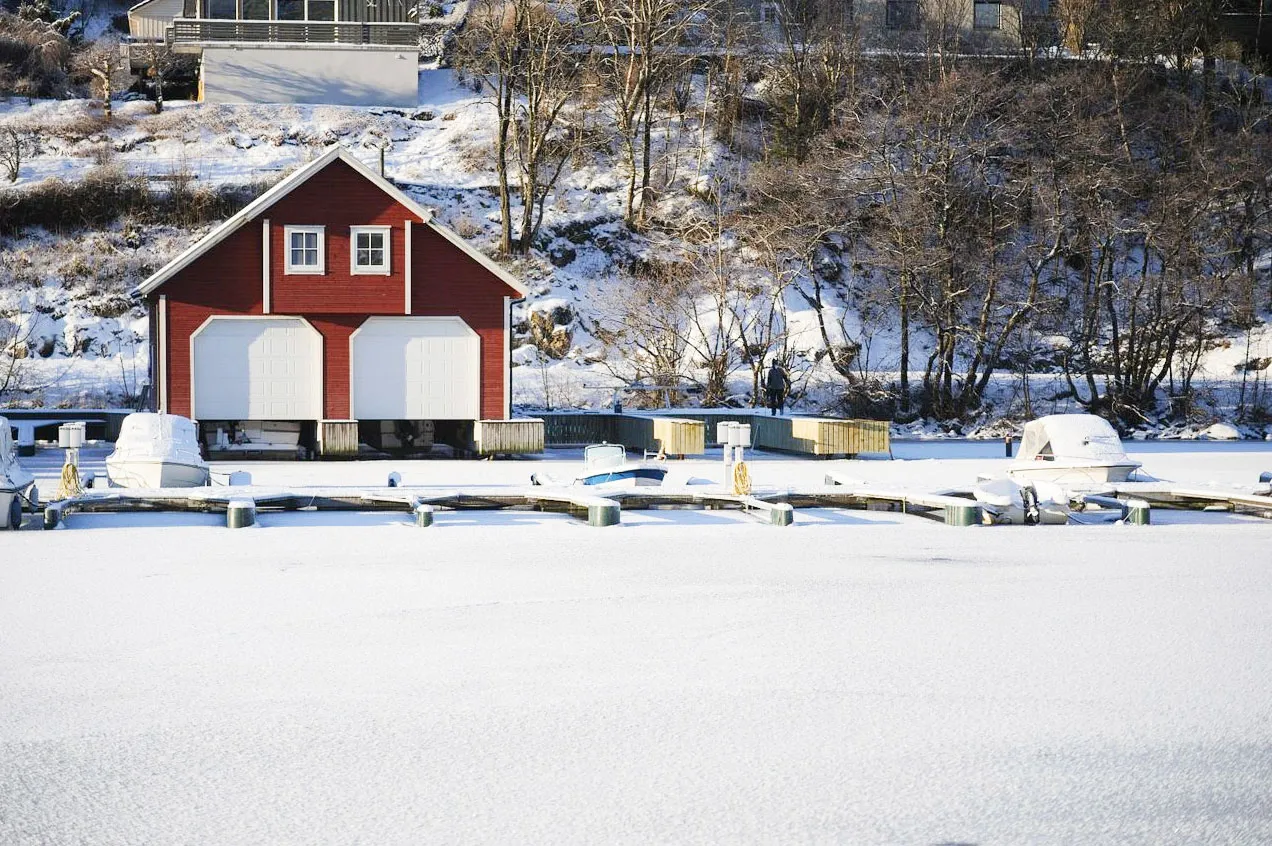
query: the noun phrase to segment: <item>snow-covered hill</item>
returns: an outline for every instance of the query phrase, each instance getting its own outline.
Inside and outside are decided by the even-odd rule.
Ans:
[[[493,108],[447,69],[421,71],[419,108],[411,112],[316,106],[235,106],[170,103],[161,115],[147,102],[118,103],[112,124],[103,122],[99,105],[83,100],[0,103],[0,125],[30,129],[40,136],[39,150],[23,163],[18,181],[6,193],[10,203],[37,196],[50,179],[77,180],[96,167],[144,177],[156,193],[181,185],[224,187],[266,183],[338,142],[377,168],[382,154],[386,173],[462,235],[490,254],[496,250],[499,217],[493,151]],[[514,315],[520,344],[514,351],[514,403],[524,409],[608,406],[615,388],[636,378],[620,329],[634,302],[627,270],[639,264],[676,262],[685,252],[681,233],[689,222],[711,223],[713,185],[720,175],[746,166],[707,133],[691,107],[682,121],[668,123],[658,138],[660,199],[652,217],[669,224],[636,235],[623,223],[625,174],[615,155],[595,150],[573,156],[546,208],[541,235],[531,256],[511,264],[533,293]],[[28,231],[1,241],[0,314],[24,341],[19,383],[10,385],[0,404],[126,403],[148,369],[145,312],[126,298],[132,287],[203,234],[209,226],[177,227],[123,219],[99,231]],[[813,307],[794,285],[779,303],[788,331],[801,410],[833,407],[844,383],[829,367]],[[1226,415],[1240,386],[1239,363],[1272,357],[1272,335],[1264,324],[1206,354],[1198,381],[1209,406],[1192,425],[1172,430],[1185,436]],[[1022,376],[1003,372],[976,427],[1024,411]],[[897,339],[887,329],[872,333],[868,367],[885,377],[897,370]],[[724,232],[718,249],[732,274],[762,273],[758,255]],[[1065,409],[1056,376],[1030,375],[1032,409],[1039,413]],[[728,392],[739,404],[751,401],[752,370],[741,364],[727,377]],[[831,301],[831,343],[843,342],[837,326],[856,322],[850,303]],[[1247,374],[1246,393],[1268,389],[1262,371]],[[603,131],[604,114],[579,116],[583,128]],[[628,406],[653,398],[638,392],[624,395]],[[936,431],[920,421],[910,431]],[[1246,435],[1261,436],[1263,429],[1246,427]]]

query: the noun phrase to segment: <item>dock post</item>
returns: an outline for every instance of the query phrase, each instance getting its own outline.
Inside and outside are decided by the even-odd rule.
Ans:
[[[588,526],[602,527],[620,524],[621,512],[621,505],[616,502],[609,501],[588,504]]]
[[[770,523],[775,526],[789,526],[793,524],[794,518],[794,508],[788,503],[774,503],[769,511]]]
[[[43,514],[43,528],[47,530],[56,529],[62,519],[62,514],[64,506],[64,501],[46,504]]]
[[[966,527],[980,524],[982,520],[981,508],[977,505],[968,503],[968,505],[945,505],[945,521],[948,526]]]
[[[256,504],[253,499],[244,498],[231,500],[227,503],[226,512],[226,524],[228,528],[242,528],[251,526],[256,523]]]
[[[1128,524],[1135,525],[1149,525],[1151,520],[1151,508],[1147,501],[1140,499],[1131,499],[1126,502],[1127,514],[1125,519]]]
[[[415,523],[416,527],[429,527],[433,525],[434,517],[434,511],[433,506],[425,503],[420,503],[414,507]]]

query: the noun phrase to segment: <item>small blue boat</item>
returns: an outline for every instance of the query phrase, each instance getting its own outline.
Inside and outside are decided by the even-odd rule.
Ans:
[[[589,446],[584,451],[584,473],[576,479],[576,484],[591,485],[609,485],[656,486],[662,484],[667,472],[665,464],[659,461],[629,460],[624,445],[603,443]]]
[[[621,444],[602,443],[586,447],[584,453],[584,469],[582,474],[574,478],[569,484],[595,486],[657,486],[662,484],[667,472],[664,460],[632,460],[628,458],[625,447]],[[532,483],[537,485],[562,483],[536,475],[531,476]]]

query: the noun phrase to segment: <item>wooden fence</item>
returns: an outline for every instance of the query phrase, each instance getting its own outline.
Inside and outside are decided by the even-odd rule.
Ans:
[[[582,445],[606,441],[620,443],[632,449],[655,450],[661,447],[668,455],[697,455],[704,453],[706,445],[719,445],[717,425],[726,422],[749,424],[752,428],[752,444],[757,448],[820,456],[890,453],[890,431],[887,421],[858,420],[811,417],[778,417],[744,411],[716,413],[677,409],[675,417],[658,415],[573,412],[541,414],[545,429],[545,443],[550,446]]]

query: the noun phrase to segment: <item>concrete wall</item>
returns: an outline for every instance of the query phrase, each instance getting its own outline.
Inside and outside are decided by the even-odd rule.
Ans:
[[[249,46],[204,47],[201,72],[202,98],[210,103],[271,103],[414,107],[418,101],[418,51],[398,48],[343,47],[328,45],[319,47],[270,45],[261,47]]]

